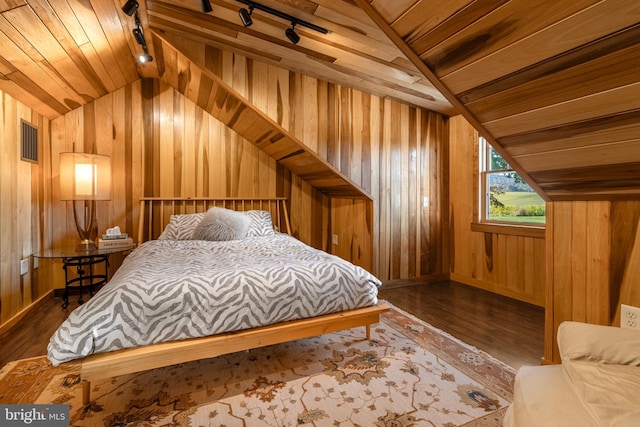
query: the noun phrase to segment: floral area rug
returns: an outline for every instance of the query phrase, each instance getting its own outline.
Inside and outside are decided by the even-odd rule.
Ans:
[[[393,307],[372,330],[371,340],[365,340],[363,327],[345,331],[114,378],[92,383],[91,406],[82,408],[79,366],[73,362],[53,368],[45,357],[10,362],[0,371],[0,403],[46,403],[69,404],[72,426],[408,426],[501,426],[504,412],[511,402],[514,370],[484,353]]]

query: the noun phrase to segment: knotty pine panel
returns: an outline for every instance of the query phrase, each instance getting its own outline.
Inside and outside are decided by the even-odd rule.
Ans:
[[[48,273],[46,265],[34,270],[31,254],[39,250],[42,230],[45,225],[41,220],[45,205],[46,190],[43,182],[47,173],[46,145],[49,139],[49,121],[42,116],[7,94],[0,91],[0,195],[0,328],[17,320],[28,306],[46,294],[48,289],[39,278]],[[20,151],[21,118],[37,127],[39,131],[38,164],[22,161]],[[24,275],[20,276],[20,261],[23,257],[29,259],[29,271]]]
[[[478,149],[478,134],[460,115],[450,119],[450,187],[451,243],[450,270],[452,279],[474,286],[541,306],[545,305],[545,239],[520,235],[510,235],[493,232],[480,232],[471,230],[471,225],[476,219],[474,215],[477,211]]]

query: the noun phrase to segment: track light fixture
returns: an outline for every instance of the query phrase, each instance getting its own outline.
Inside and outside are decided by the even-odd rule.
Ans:
[[[203,12],[206,13],[212,12],[213,10],[212,6],[209,0],[200,0],[200,4]]]
[[[253,23],[251,15],[254,8],[268,13],[283,19],[291,23],[291,27],[285,30],[285,34],[290,41],[294,44],[297,44],[300,40],[300,36],[295,31],[295,26],[298,25],[305,27],[324,34],[329,34],[328,30],[324,28],[282,12],[272,8],[250,0],[236,0],[239,2],[249,6],[249,10],[243,8],[238,11],[243,25],[247,27]]]
[[[285,34],[290,41],[295,45],[300,41],[300,37],[295,31],[295,27],[296,23],[292,21],[292,25],[289,29],[288,27],[285,31]]]
[[[252,25],[253,23],[252,17],[251,17],[254,7],[253,5],[250,5],[248,10],[244,8],[239,9],[239,14],[241,21],[244,26],[244,27],[248,27]]]
[[[132,30],[135,38],[138,44],[144,46],[146,45],[146,41],[143,34],[142,30],[139,28],[135,28]]]
[[[122,11],[129,16],[133,16],[133,15],[137,10],[139,6],[138,2],[135,0],[127,0],[125,4],[122,7]]]
[[[139,16],[137,9],[138,5],[137,1],[133,0],[128,0],[123,9],[126,14],[134,16],[135,24],[135,28],[133,28],[132,32],[137,43],[142,46],[143,53],[139,57],[140,62],[144,63],[153,61],[153,57],[149,53],[147,43],[145,38],[144,33]],[[135,3],[135,8],[131,14],[130,14],[125,9],[130,3]]]

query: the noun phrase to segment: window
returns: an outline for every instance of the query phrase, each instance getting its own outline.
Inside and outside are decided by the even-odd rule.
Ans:
[[[481,222],[504,223],[512,225],[545,225],[545,202],[511,167],[503,158],[484,138],[480,137],[479,145],[481,181],[480,186],[481,196]]]

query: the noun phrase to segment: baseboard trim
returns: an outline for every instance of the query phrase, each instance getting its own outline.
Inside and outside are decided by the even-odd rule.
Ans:
[[[52,298],[54,290],[51,290],[45,294],[20,311],[6,322],[0,326],[0,336],[2,336],[9,332],[24,318],[33,310],[39,307],[48,298]]]
[[[410,286],[427,284],[439,282],[448,281],[449,279],[449,275],[445,273],[437,274],[406,279],[400,279],[385,281],[381,284],[383,289],[390,289]]]
[[[455,273],[451,273],[450,280],[454,281],[478,288],[504,296],[544,308],[545,306],[545,300],[544,295],[538,296],[518,292],[514,292],[506,288],[500,287],[493,283],[485,282],[476,279],[472,279]]]

